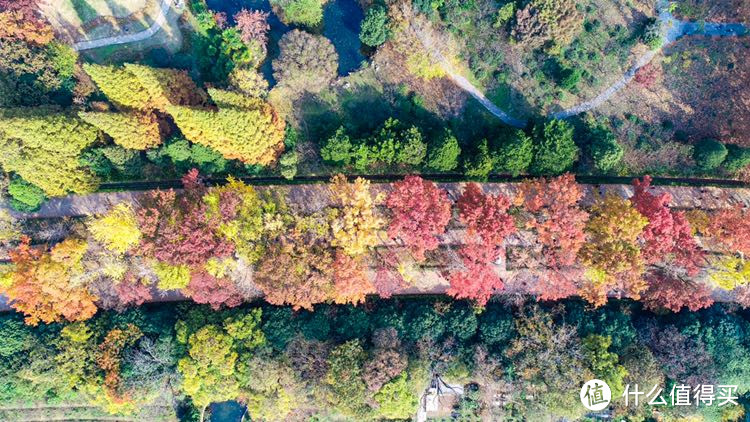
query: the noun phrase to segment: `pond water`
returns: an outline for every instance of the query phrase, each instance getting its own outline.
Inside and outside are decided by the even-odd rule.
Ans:
[[[210,418],[209,422],[240,422],[245,408],[236,401],[225,401],[227,402],[213,403],[210,406]]]
[[[320,33],[331,40],[339,56],[339,63],[338,72],[341,77],[347,75],[352,71],[358,69],[365,58],[361,51],[362,46],[359,37],[360,26],[364,16],[363,12],[356,0],[330,0],[324,7],[324,16],[322,28],[316,28],[313,32]],[[279,55],[278,43],[282,35],[293,28],[282,23],[272,11],[268,0],[207,0],[207,4],[211,10],[225,13],[232,23],[232,16],[244,8],[250,10],[259,10],[271,12],[268,20],[270,27],[268,49],[268,58],[262,65],[260,70],[272,86],[276,83],[272,75],[271,61]]]

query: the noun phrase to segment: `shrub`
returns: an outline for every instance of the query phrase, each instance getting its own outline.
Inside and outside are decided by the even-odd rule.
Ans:
[[[282,21],[286,24],[299,24],[311,27],[316,26],[322,22],[323,16],[323,11],[322,7],[324,2],[320,0],[271,0],[270,2]]]
[[[516,3],[512,1],[504,5],[498,10],[495,21],[493,25],[494,28],[499,28],[504,27],[507,23],[511,21],[516,12]]]
[[[16,210],[22,212],[32,212],[37,211],[47,198],[42,189],[18,177],[12,179],[8,187],[8,192],[11,197],[10,206]]]
[[[651,49],[655,49],[660,47],[663,41],[662,34],[662,29],[661,22],[655,18],[651,18],[644,29],[643,33],[641,38],[644,44],[648,45]]]
[[[368,9],[361,26],[359,37],[362,43],[372,47],[376,47],[384,43],[390,36],[389,19],[385,7],[378,5],[374,5]]]
[[[728,152],[725,160],[722,166],[729,172],[735,173],[746,167],[750,162],[750,148],[745,148],[731,144],[726,146]]]
[[[602,172],[608,172],[617,166],[622,158],[624,153],[622,146],[617,141],[614,134],[607,128],[602,125],[594,125],[590,130],[590,137],[589,152],[594,163],[595,168]]]
[[[280,159],[279,163],[281,168],[280,171],[282,176],[286,179],[291,180],[296,176],[297,172],[298,156],[296,151],[291,151],[283,154]]]
[[[346,166],[350,164],[353,156],[353,150],[351,141],[345,129],[342,125],[326,142],[320,152],[323,160],[331,164],[339,166]]]
[[[712,170],[720,166],[727,156],[728,152],[727,148],[720,142],[714,139],[706,138],[697,143],[694,148],[693,157],[699,169],[706,171]]]
[[[574,128],[567,122],[558,119],[554,119],[542,124],[538,124],[535,128],[534,135],[535,137],[534,156],[530,169],[533,174],[560,174],[571,168],[578,158],[579,150],[573,139]]]
[[[496,152],[494,168],[498,172],[509,173],[516,176],[527,171],[532,161],[533,155],[533,140],[521,130],[517,130],[514,134],[503,141]]]
[[[261,98],[266,96],[268,92],[268,82],[263,77],[263,76],[254,69],[235,68],[229,75],[229,83],[234,87],[246,95],[253,97]]]
[[[458,160],[461,150],[457,140],[450,130],[446,130],[442,136],[436,141],[432,143],[428,149],[428,153],[427,166],[432,169],[439,171],[450,171],[455,169],[458,165]]]

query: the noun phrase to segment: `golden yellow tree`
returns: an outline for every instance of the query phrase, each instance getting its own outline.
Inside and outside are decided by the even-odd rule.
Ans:
[[[141,235],[133,209],[130,204],[124,203],[120,203],[115,206],[107,213],[99,217],[91,219],[88,223],[88,229],[94,239],[101,243],[109,250],[120,253],[124,253],[137,245],[140,240]]]
[[[334,212],[331,226],[333,237],[333,245],[342,248],[347,255],[356,256],[364,253],[378,243],[378,233],[384,226],[384,220],[375,215],[375,207],[383,202],[385,196],[381,193],[373,196],[370,192],[370,182],[360,177],[356,179],[353,183],[349,183],[344,175],[339,174],[332,177],[330,187],[334,200],[342,207]]]
[[[586,268],[589,283],[581,289],[581,295],[598,306],[606,302],[607,291],[615,289],[617,293],[623,293],[637,300],[641,292],[647,287],[642,277],[644,266],[638,239],[649,221],[633,207],[631,201],[614,195],[607,195],[603,200],[599,199],[590,209],[590,218],[586,225],[586,232],[588,239],[579,252],[580,260]]]
[[[285,124],[269,104],[261,101],[253,101],[241,106],[229,106],[221,107],[217,110],[179,106],[168,106],[167,110],[177,125],[188,140],[207,146],[219,152],[227,159],[237,159],[247,164],[272,165],[283,151],[283,144]],[[227,96],[220,97],[226,101]]]
[[[158,146],[162,142],[158,120],[154,114],[146,112],[132,112],[124,113],[102,112],[83,112],[78,114],[83,120],[99,129],[111,137],[115,143],[125,148],[139,150],[143,150]]]

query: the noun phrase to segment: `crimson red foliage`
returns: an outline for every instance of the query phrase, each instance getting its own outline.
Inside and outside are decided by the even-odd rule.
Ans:
[[[460,219],[467,227],[468,235],[471,236],[475,234],[479,236],[486,245],[500,245],[506,237],[516,231],[513,219],[507,212],[510,206],[510,200],[502,195],[493,196],[484,194],[481,187],[475,183],[469,183],[457,201]]]
[[[569,173],[549,180],[542,178],[525,184],[521,190],[525,208],[532,214],[531,220],[527,223],[529,227],[536,230],[539,243],[544,247],[542,253],[549,268],[554,269],[573,265],[576,261],[578,252],[586,241],[584,230],[588,217],[588,213],[582,210],[578,204],[583,196],[583,191],[581,187],[575,180],[573,175]]]
[[[125,308],[129,306],[139,306],[145,302],[152,299],[151,287],[143,283],[131,274],[127,274],[125,278],[114,286],[115,291],[120,305],[118,309]]]
[[[459,251],[465,269],[453,272],[448,276],[450,284],[447,294],[457,299],[468,299],[473,300],[480,306],[484,306],[495,291],[503,288],[503,282],[494,270],[493,263],[499,258],[500,252],[499,247],[474,243],[470,243],[463,246]]]
[[[373,283],[376,291],[379,296],[386,299],[391,297],[393,293],[408,287],[408,285],[401,274],[398,270],[399,261],[397,255],[391,251],[387,251],[379,254],[380,263],[377,268]]]
[[[657,273],[651,273],[646,278],[648,285],[648,289],[643,296],[644,306],[648,309],[654,310],[663,309],[668,309],[674,312],[679,312],[684,306],[694,312],[703,308],[710,307],[714,301],[711,296],[711,290],[706,284],[693,282],[683,281],[665,274]]]
[[[392,238],[400,238],[412,251],[418,261],[425,260],[424,252],[438,248],[439,242],[438,236],[444,233],[451,216],[451,204],[446,192],[438,187],[435,183],[425,180],[418,176],[410,175],[403,180],[393,184],[393,190],[386,199],[386,204],[393,214],[387,234]]]
[[[712,215],[707,235],[713,239],[717,244],[722,246],[728,252],[732,253],[741,252],[746,256],[750,256],[750,214],[747,209],[737,204],[736,207],[722,210]]]
[[[659,71],[658,71],[657,67],[649,63],[639,69],[636,73],[634,77],[634,81],[639,84],[646,88],[650,88],[655,82],[657,80]]]
[[[144,256],[173,265],[186,265],[199,269],[212,257],[220,259],[231,255],[234,250],[233,244],[218,235],[216,229],[220,222],[218,217],[208,218],[206,214],[206,207],[202,199],[205,189],[200,180],[197,170],[193,169],[183,178],[184,192],[178,196],[172,191],[152,191],[148,193],[142,207],[137,212],[138,222],[143,236],[138,251]]]
[[[220,309],[222,305],[229,307],[234,307],[240,305],[243,299],[241,294],[235,285],[231,280],[224,278],[217,278],[204,271],[199,271],[192,274],[190,284],[182,291],[197,303],[208,304],[215,310]]]
[[[251,11],[243,9],[234,16],[237,29],[240,31],[242,40],[246,43],[253,41],[257,41],[261,46],[265,47],[267,40],[267,36],[270,26],[267,21],[270,13],[257,10]]]
[[[536,284],[534,285],[533,292],[539,301],[555,301],[567,298],[578,293],[578,288],[575,281],[581,279],[583,275],[581,270],[570,270],[556,269],[542,272],[538,277]]]
[[[636,209],[649,220],[649,224],[644,228],[642,235],[646,245],[642,248],[642,255],[647,263],[652,264],[665,261],[673,258],[675,263],[685,268],[689,275],[696,275],[704,259],[704,253],[699,247],[694,237],[689,223],[682,212],[673,212],[668,206],[672,199],[670,193],[663,193],[657,196],[647,191],[652,180],[650,176],[645,176],[642,181],[634,179],[635,194],[630,199]]]

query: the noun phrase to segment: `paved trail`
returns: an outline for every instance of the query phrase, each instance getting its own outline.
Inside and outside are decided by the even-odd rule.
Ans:
[[[173,3],[178,8],[183,7],[183,1],[179,0],[175,2],[175,0],[162,0],[159,14],[152,25],[145,30],[136,33],[109,37],[99,39],[83,41],[73,44],[73,48],[77,51],[81,51],[113,45],[123,44],[141,41],[145,40],[153,36],[161,30],[167,24],[167,15]]]
[[[747,35],[750,31],[746,25],[739,23],[706,23],[702,24],[684,21],[676,19],[669,10],[669,2],[660,2],[658,19],[661,23],[663,35],[661,45],[639,57],[635,64],[628,69],[620,78],[594,98],[570,108],[550,114],[549,117],[564,119],[593,109],[605,102],[628,84],[632,80],[639,69],[647,64],[666,46],[687,35],[721,36],[740,36]],[[499,118],[508,125],[521,128],[526,126],[526,121],[511,116],[487,99],[483,93],[456,70],[422,30],[415,28],[415,33],[425,48],[442,66],[449,77],[460,87],[476,99],[491,113]]]

